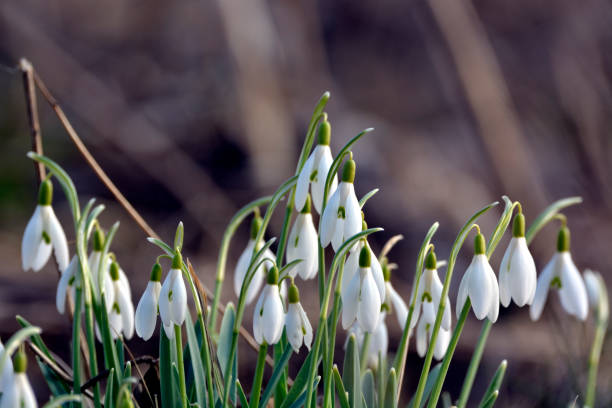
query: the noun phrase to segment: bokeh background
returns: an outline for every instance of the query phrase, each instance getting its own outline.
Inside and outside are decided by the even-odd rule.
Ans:
[[[439,258],[446,258],[457,231],[475,210],[505,194],[522,202],[528,223],[553,200],[580,194],[585,203],[565,211],[573,234],[573,256],[579,268],[592,267],[610,279],[612,141],[611,137],[612,6],[606,1],[371,1],[304,2],[271,0],[106,2],[5,0],[0,3],[0,275],[0,337],[5,340],[18,328],[13,316],[18,313],[44,328],[44,335],[60,356],[67,356],[68,319],[54,310],[57,271],[51,265],[36,275],[20,271],[20,237],[36,202],[34,167],[25,156],[30,144],[21,76],[12,69],[22,56],[29,59],[68,115],[77,132],[119,188],[163,238],[170,240],[178,220],[185,221],[186,251],[207,287],[213,288],[216,257],[222,232],[235,210],[253,198],[272,193],[277,185],[293,174],[310,115],[319,96],[328,89],[332,96],[327,108],[333,131],[331,148],[335,151],[366,126],[377,129],[355,145],[358,196],[378,187],[380,191],[366,206],[367,224],[386,228],[370,240],[376,252],[395,233],[405,237],[389,255],[401,267],[393,275],[394,284],[407,299],[419,245],[433,221],[442,223],[435,242]],[[472,395],[477,402],[502,358],[510,362],[497,407],[562,406],[584,390],[587,355],[593,332],[592,318],[584,325],[560,312],[555,294],[540,322],[531,323],[526,309],[505,308],[491,334]],[[96,197],[108,207],[101,218],[106,226],[119,219],[121,227],[113,249],[131,279],[134,299],[140,296],[157,253],[75,150],[52,110],[38,95],[45,152],[69,171],[83,200]],[[456,399],[482,323],[469,318],[444,387]],[[553,253],[557,227],[549,226],[537,237],[532,249],[539,269]],[[610,355],[605,347],[601,366],[599,404],[608,407],[612,400]],[[422,366],[411,344],[404,395],[412,394]],[[227,275],[231,278],[235,262],[247,240],[248,226],[243,227],[232,243]],[[73,236],[68,205],[57,188],[55,208],[71,240]],[[453,309],[458,281],[471,256],[469,239],[457,266],[451,294]],[[134,339],[128,344],[138,354],[155,353],[157,345]],[[33,364],[30,370],[41,402],[47,399],[47,391]],[[246,347],[241,357],[245,377],[257,356]],[[388,319],[392,353],[401,333],[393,319]],[[489,233],[501,210],[494,210],[482,220],[483,229]],[[505,238],[491,261],[496,269],[509,237]],[[229,283],[224,289],[222,302],[235,300]],[[273,221],[269,236],[279,234],[280,214]],[[305,296],[314,321],[316,298]],[[307,283],[302,293],[314,293],[315,284]],[[249,307],[244,326],[251,329]]]

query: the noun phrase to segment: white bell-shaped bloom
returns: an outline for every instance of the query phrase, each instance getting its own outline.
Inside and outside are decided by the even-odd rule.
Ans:
[[[186,318],[187,308],[187,296],[185,284],[182,275],[182,257],[178,252],[174,257],[171,268],[161,288],[159,296],[159,311],[166,333],[169,338],[173,338],[174,325],[181,326]]]
[[[313,329],[303,308],[299,301],[299,292],[296,286],[292,284],[289,289],[289,304],[287,312],[285,316],[285,324],[287,336],[289,342],[296,353],[298,353],[303,343],[309,351],[310,350],[313,338]]]
[[[75,285],[77,277],[77,273],[79,268],[79,261],[77,256],[75,255],[71,260],[67,268],[63,271],[59,281],[56,293],[56,306],[59,313],[64,315],[67,295],[69,290],[73,301],[75,298]]]
[[[0,400],[0,408],[37,408],[38,406],[33,390],[25,373],[27,364],[25,353],[22,351],[18,351],[15,356],[14,365],[14,374],[10,385],[4,391],[1,399]]]
[[[47,262],[53,249],[56,260],[60,271],[64,271],[68,265],[69,261],[69,255],[66,237],[62,227],[51,206],[52,198],[52,184],[49,180],[45,180],[41,184],[39,192],[38,204],[33,214],[26,227],[22,241],[22,266],[25,272],[31,269],[37,273]]]
[[[284,312],[278,284],[278,270],[274,265],[268,273],[267,282],[255,306],[253,321],[253,326],[254,338],[259,344],[263,344],[264,340],[268,344],[275,344],[280,340],[284,325]]]
[[[370,342],[368,346],[367,356],[368,360],[368,366],[372,368],[378,368],[379,358],[385,358],[387,354],[389,338],[388,337],[388,332],[385,320],[386,316],[386,312],[382,312],[381,314],[376,328],[371,335]],[[360,349],[362,344],[360,343]]]
[[[520,213],[515,216],[513,224],[513,236],[504,255],[500,266],[499,277],[499,290],[501,303],[505,308],[509,305],[512,299],[520,307],[531,304],[535,295],[537,280],[535,263],[529,250],[525,237],[525,223],[523,214]]]
[[[365,247],[370,251],[371,267],[371,274],[376,284],[381,302],[384,302],[386,298],[386,291],[384,275],[382,267],[378,259],[374,254],[366,240],[364,239],[358,241],[358,242],[351,251],[345,263],[342,279],[342,288],[348,287],[348,286],[355,275],[359,274],[360,269],[359,261],[361,250]],[[367,229],[364,222],[364,229]]]
[[[408,314],[408,310],[407,306],[405,302],[393,287],[393,286],[389,280],[386,284],[386,302],[389,307],[390,305],[390,310],[395,316],[397,320],[399,327],[403,330],[405,326]]]
[[[562,227],[559,233],[557,247],[557,251],[549,262],[544,268],[538,279],[536,291],[533,302],[530,308],[530,318],[535,321],[540,317],[547,299],[549,288],[553,287],[558,289],[559,297],[562,305],[566,312],[576,317],[581,320],[586,320],[588,313],[588,299],[585,285],[579,272],[573,261],[569,251],[570,245],[570,239],[568,227]]]
[[[286,252],[287,256],[287,262],[289,263],[299,259],[303,260],[289,271],[289,275],[293,278],[298,275],[305,280],[314,278],[318,270],[318,238],[310,210],[311,199],[308,195],[306,203],[296,218],[288,239]]]
[[[145,340],[150,339],[155,329],[157,320],[158,308],[161,285],[160,281],[161,277],[161,266],[156,263],[146,288],[137,306],[135,316],[135,329],[138,336]],[[156,266],[159,267],[158,272],[156,272]]]
[[[601,288],[600,283],[601,275],[597,272],[595,272],[587,268],[583,273],[583,277],[587,293],[589,304],[592,310],[597,310],[599,306],[599,302],[601,295]]]
[[[248,271],[252,256],[261,248],[261,242],[256,249],[255,240],[262,222],[261,218],[257,216],[253,219],[251,226],[251,233],[249,242],[239,258],[234,271],[234,290],[237,297],[241,296],[240,295],[243,283]],[[254,263],[258,263],[262,259],[271,259],[261,263],[255,272],[247,290],[245,300],[246,304],[250,304],[254,300],[266,277],[266,271],[275,264],[271,261],[275,259],[275,255],[267,248],[259,259]]]
[[[434,252],[430,251],[426,257],[425,266],[420,279],[418,287],[413,316],[411,320],[411,328],[415,327],[418,321],[421,309],[425,310],[425,305],[428,304],[432,306],[434,311],[434,319],[438,312],[443,289],[443,284],[438,276],[437,267],[437,260]],[[452,317],[451,305],[448,294],[445,299],[445,305],[441,323],[441,328],[446,331],[450,330]]]
[[[88,260],[88,264],[93,282],[93,287],[97,294],[101,294],[102,292],[100,288],[100,278],[102,281],[102,285],[104,298],[106,305],[107,312],[111,312],[110,311],[114,302],[114,292],[113,283],[110,274],[110,258],[108,253],[101,265],[102,254],[101,249],[99,251],[94,244],[94,249],[90,254]]]
[[[4,393],[12,386],[13,378],[14,374],[12,360],[8,357],[3,368],[2,373],[0,373],[0,392]],[[5,352],[4,344],[0,340],[0,360]]]
[[[478,233],[475,239],[475,244],[474,255],[471,262],[461,280],[457,300],[457,307],[456,312],[459,317],[466,301],[469,297],[475,315],[480,321],[486,317],[494,324],[498,317],[500,300],[498,282],[485,254],[485,240],[483,235]]]
[[[122,334],[125,339],[131,339],[134,332],[134,309],[131,298],[131,294],[129,291],[129,286],[120,280],[119,265],[115,261],[111,264],[110,273],[113,281],[114,301],[113,306],[109,315],[109,322],[111,326],[111,335],[115,338]]]
[[[314,149],[302,168],[300,172],[296,183],[295,198],[294,202],[296,210],[304,207],[308,193],[309,186],[312,186],[311,191],[313,203],[315,208],[320,215],[326,181],[333,159],[329,146],[331,133],[330,123],[324,120],[319,127],[318,140],[318,144]],[[332,195],[337,187],[337,178],[334,174],[328,193],[328,197]]]
[[[359,259],[359,273],[354,274],[347,286],[343,286],[341,291],[342,305],[342,324],[344,329],[350,328],[356,318],[364,331],[372,333],[376,328],[380,315],[381,305],[382,303],[379,290],[374,280],[371,265],[371,256],[370,251],[367,247],[361,248]]]
[[[334,251],[338,250],[345,240],[360,232],[362,227],[362,221],[360,205],[356,197],[353,183],[355,175],[355,162],[352,160],[348,160],[343,168],[342,181],[327,203],[323,212],[320,230],[320,239],[322,247],[327,247],[331,241]]]
[[[429,342],[430,342],[436,318],[436,312],[432,302],[425,302],[422,306],[422,314],[419,320],[417,327],[416,339],[417,351],[420,357],[425,356]],[[436,340],[433,357],[438,360],[442,359],[448,347],[450,340],[450,329],[446,330],[440,326]]]

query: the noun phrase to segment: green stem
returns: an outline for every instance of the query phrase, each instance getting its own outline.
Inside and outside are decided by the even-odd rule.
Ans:
[[[436,407],[450,362],[452,358],[462,331],[471,306],[471,300],[468,298],[465,303],[452,336],[446,353],[444,357],[440,371],[430,397],[428,405],[428,408],[432,408]]]
[[[491,321],[487,319],[483,324],[480,336],[473,353],[471,361],[466,374],[459,398],[456,404],[457,408],[464,408],[467,403],[473,384],[484,350],[492,325]]]
[[[81,328],[81,320],[82,288],[77,286],[76,290],[73,322],[72,343],[72,359],[73,381],[73,394],[80,394],[81,380],[81,368],[80,345],[79,339]],[[75,406],[81,406],[80,402],[75,402]]]
[[[97,357],[95,345],[95,338],[94,323],[93,310],[91,304],[85,303],[85,318],[87,342],[89,351],[90,367],[90,377],[93,378],[98,375]],[[101,401],[100,386],[98,382],[94,386],[94,403],[96,408],[101,408]]]
[[[207,394],[208,402],[210,407],[214,407],[214,391],[212,373],[212,369],[213,361],[211,358],[209,338],[207,334],[205,322],[202,313],[198,313],[198,319],[200,323],[202,339],[201,357],[202,357],[205,364],[206,378]]]
[[[371,341],[371,333],[369,332],[365,332],[360,356],[360,368],[362,372],[365,372],[366,366],[367,368],[368,353],[368,349]]]
[[[591,349],[588,365],[588,379],[585,403],[585,407],[594,407],[596,395],[596,391],[598,368],[603,344],[606,332],[607,325],[600,325],[598,324],[596,328],[595,334]]]
[[[188,408],[188,402],[186,390],[185,373],[184,363],[183,358],[183,350],[182,339],[181,326],[174,324],[176,346],[177,360],[177,366],[179,377],[179,385],[182,404],[183,408]]]
[[[255,374],[252,389],[250,403],[250,408],[258,408],[259,404],[260,397],[264,371],[265,365],[265,360],[267,353],[267,343],[264,341],[260,346],[258,356]]]

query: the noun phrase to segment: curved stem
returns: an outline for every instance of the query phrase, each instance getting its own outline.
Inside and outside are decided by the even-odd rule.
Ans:
[[[181,327],[175,324],[174,326],[176,346],[177,360],[177,366],[179,377],[179,386],[182,404],[183,408],[188,408],[188,402],[186,390],[185,375],[184,363],[183,358],[183,351],[182,338]]]
[[[82,287],[75,288],[75,301],[74,314],[72,338],[72,358],[73,380],[73,392],[76,394],[80,394],[81,380],[81,369],[80,348],[79,335],[80,337],[81,325]],[[80,406],[79,402],[76,406]]]

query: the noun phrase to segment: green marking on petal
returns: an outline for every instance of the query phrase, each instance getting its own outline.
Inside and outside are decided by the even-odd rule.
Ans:
[[[560,278],[558,277],[554,277],[556,278],[553,278],[550,284],[550,285],[552,288],[561,289],[563,286]]]
[[[346,218],[345,209],[344,207],[340,206],[338,209],[338,218],[344,219]]]
[[[49,234],[45,231],[42,232],[42,237],[46,244],[50,244],[51,243],[51,239],[49,235]]]
[[[317,181],[318,172],[319,171],[315,169],[311,174],[310,177],[310,181],[313,182],[313,181]]]
[[[424,302],[432,302],[432,297],[428,292],[424,292],[421,300]]]
[[[168,293],[168,300],[171,301],[173,300],[173,292],[171,289]]]

